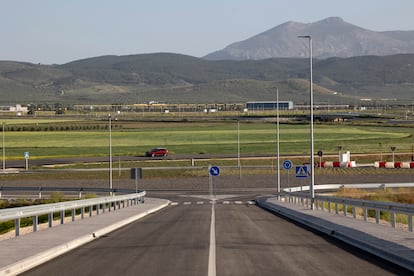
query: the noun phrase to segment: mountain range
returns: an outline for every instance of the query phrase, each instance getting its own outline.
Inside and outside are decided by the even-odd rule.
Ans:
[[[360,104],[362,99],[372,99],[372,103],[387,102],[413,103],[414,87],[414,54],[402,54],[406,52],[414,52],[414,32],[372,32],[347,23],[339,18],[328,18],[312,24],[288,22],[245,41],[233,44],[224,49],[201,58],[171,53],[160,53],[118,56],[103,56],[78,60],[62,65],[47,65],[10,61],[0,61],[0,105],[38,103],[87,104],[130,104],[154,101],[174,103],[242,103],[247,101],[274,100],[276,87],[279,88],[279,100],[291,100],[298,104],[306,104],[309,97],[309,65],[307,41],[299,39],[297,35],[312,35],[314,54],[313,78],[314,82],[315,104]]]
[[[44,65],[6,61],[0,62],[0,105],[22,103],[105,104],[131,104],[152,101],[175,103],[239,103],[258,100],[274,100],[276,87],[278,87],[280,100],[293,100],[296,104],[307,103],[309,96],[309,64],[307,58],[277,58],[253,61],[212,61],[183,55],[167,53],[124,56],[104,56],[76,61],[62,65]],[[313,68],[315,103],[358,104],[363,97],[375,100],[385,99],[413,104],[414,89],[414,53],[388,56],[369,56],[346,58],[315,59]]]
[[[208,54],[204,58],[210,60],[256,60],[279,57],[305,57],[309,56],[308,43],[298,38],[298,36],[309,35],[312,37],[313,45],[313,56],[317,58],[340,57],[347,57],[373,55],[381,56],[408,53],[414,53],[414,31],[395,31],[377,32],[365,29],[349,23],[338,17],[330,17],[317,22],[307,24],[290,21],[247,39],[230,45],[221,50]]]

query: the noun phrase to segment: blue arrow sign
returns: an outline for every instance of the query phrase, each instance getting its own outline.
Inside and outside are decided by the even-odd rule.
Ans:
[[[217,166],[211,166],[209,170],[211,176],[218,176],[220,173],[220,168]]]
[[[283,168],[287,170],[288,170],[292,169],[293,165],[292,161],[290,160],[285,160],[283,163]]]

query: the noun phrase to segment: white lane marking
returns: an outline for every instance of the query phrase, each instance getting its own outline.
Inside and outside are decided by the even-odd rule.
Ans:
[[[197,204],[200,205],[204,204],[204,201],[197,201]]]
[[[182,204],[187,205],[191,205],[193,203],[191,202],[185,202]]]
[[[171,202],[171,205],[174,206],[178,205],[180,203],[176,202]]]
[[[212,206],[211,221],[210,232],[210,236],[209,255],[208,272],[208,276],[216,276],[216,243],[215,224],[215,205],[213,202]]]
[[[222,204],[230,204],[230,201],[223,201]]]
[[[241,201],[236,201],[233,203],[238,204],[243,204],[243,202]]]

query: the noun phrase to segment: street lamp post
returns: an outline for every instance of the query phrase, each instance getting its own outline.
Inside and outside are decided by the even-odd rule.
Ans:
[[[309,56],[310,78],[310,172],[311,180],[310,189],[311,205],[311,209],[314,209],[314,197],[315,199],[314,190],[314,184],[315,180],[314,171],[314,141],[313,132],[314,134],[313,125],[314,121],[313,110],[313,73],[312,69],[313,65],[312,56],[312,38],[309,34],[305,36],[299,36],[299,38],[303,38],[308,39],[309,45]]]
[[[113,186],[112,179],[112,143],[111,119],[111,115],[110,113],[108,117],[109,121],[109,187],[111,191],[110,192],[111,197],[112,195],[112,190]]]
[[[5,167],[5,125],[3,121],[2,126],[2,157],[3,169],[3,173],[4,173],[6,168]]]
[[[277,108],[276,119],[277,143],[277,186],[278,198],[280,195],[281,190],[280,183],[280,144],[279,137],[280,139],[279,132],[279,97],[278,88],[276,88],[276,102]]]
[[[237,125],[237,136],[238,150],[237,155],[238,163],[239,175],[239,179],[241,179],[241,169],[240,152],[240,123],[238,120]]]

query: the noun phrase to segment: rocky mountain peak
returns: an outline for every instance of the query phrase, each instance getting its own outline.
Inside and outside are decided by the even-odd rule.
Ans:
[[[313,23],[301,23],[293,21],[289,21],[245,40],[234,43],[221,50],[211,53],[203,58],[213,60],[242,60],[251,59],[256,60],[279,57],[302,57],[306,55],[308,45],[298,39],[298,35],[311,35],[313,39],[313,49],[314,56],[318,58],[339,57],[347,57],[369,55],[380,55],[378,56],[406,53],[414,53],[414,32],[407,32],[401,33],[401,31],[376,32],[351,24],[338,17],[330,17]]]

